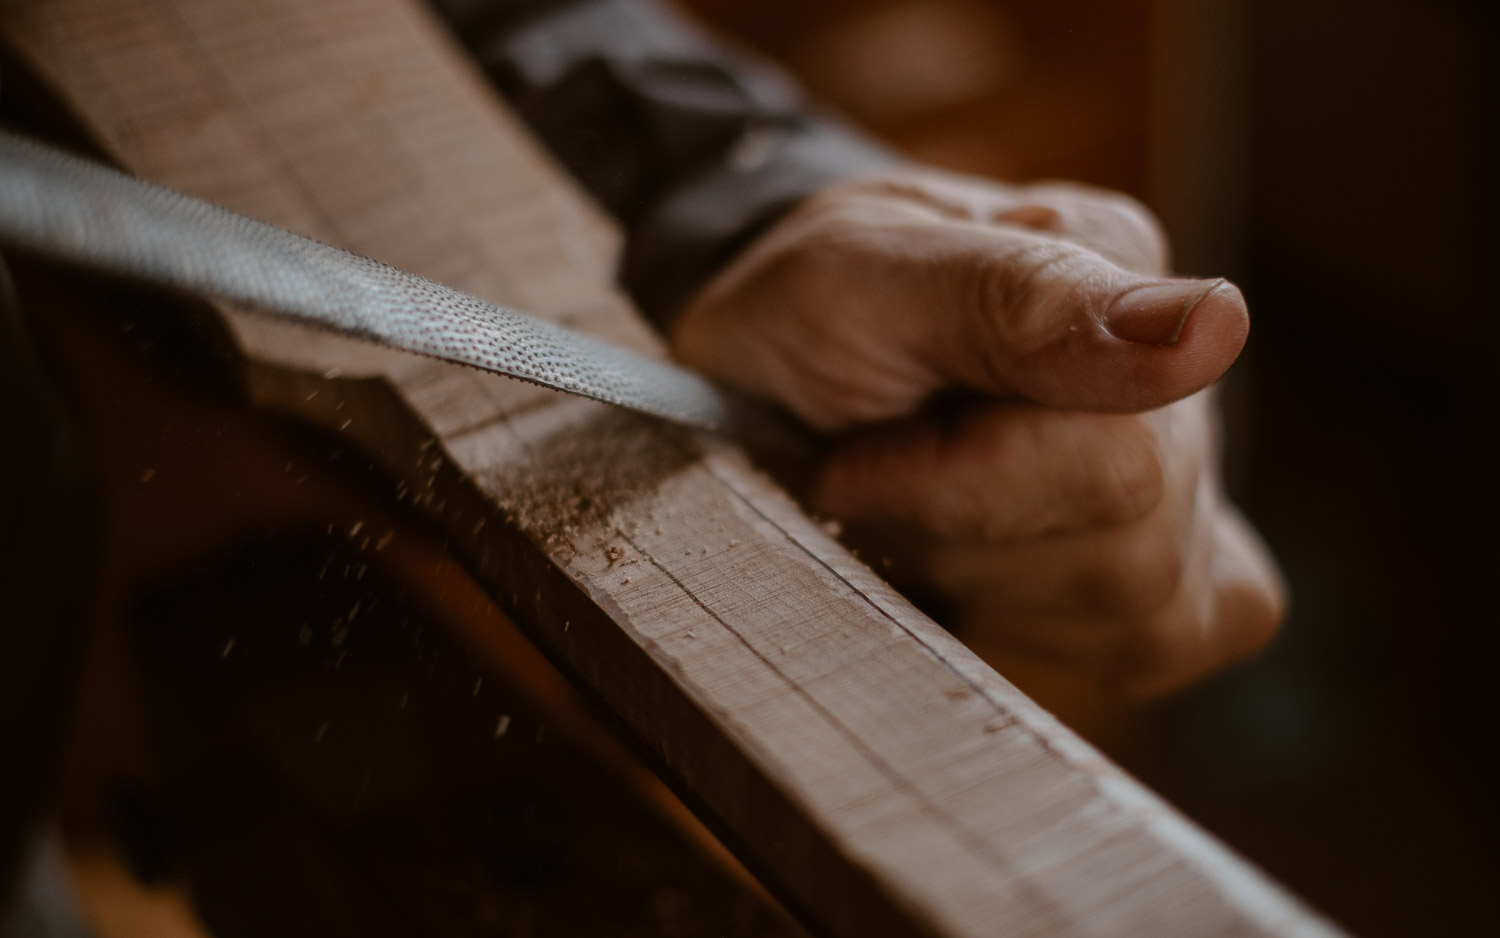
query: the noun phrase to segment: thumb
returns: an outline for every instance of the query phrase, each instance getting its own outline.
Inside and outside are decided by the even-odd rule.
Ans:
[[[673,325],[672,346],[680,359],[744,390],[774,399],[822,430],[909,416],[935,395],[957,390],[1035,402],[1057,409],[1121,412],[1150,410],[1192,394],[1216,380],[1236,358],[1248,333],[1248,316],[1240,293],[1225,281],[1164,280],[1122,268],[1078,241],[1013,225],[988,225],[945,218],[902,204],[845,199],[813,203],[770,230],[690,303]]]
[[[969,297],[949,297],[958,306],[947,316],[929,319],[932,361],[951,370],[951,377],[961,386],[980,391],[1024,398],[1050,407],[1104,412],[1149,410],[1190,395],[1217,380],[1237,357],[1249,333],[1248,313],[1241,293],[1228,281],[1144,278],[1077,244],[1019,231],[995,232],[949,251],[927,255],[927,261],[949,269],[905,280],[916,293],[935,283],[963,284]],[[905,300],[930,309],[937,297],[908,296]]]

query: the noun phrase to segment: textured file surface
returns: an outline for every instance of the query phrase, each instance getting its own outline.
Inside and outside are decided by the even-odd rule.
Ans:
[[[619,348],[579,332],[489,302],[435,282],[133,178],[14,135],[0,133],[0,240],[59,260],[180,290],[226,299],[285,318],[453,362],[465,364],[714,431],[730,429],[735,408],[729,398],[705,380],[681,368]]]

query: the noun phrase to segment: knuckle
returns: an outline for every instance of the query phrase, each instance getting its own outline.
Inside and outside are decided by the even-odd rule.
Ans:
[[[1119,193],[1109,193],[1108,198],[1099,203],[1101,210],[1109,216],[1109,226],[1116,232],[1122,246],[1129,246],[1152,265],[1166,268],[1170,255],[1170,245],[1164,228],[1153,212],[1142,203],[1129,196]]]
[[[815,191],[801,200],[789,214],[790,218],[806,219],[835,220],[847,217],[848,206],[871,196],[878,191],[870,186],[868,180],[855,180],[825,187]]]
[[[1111,190],[1070,179],[1043,179],[1021,186],[1019,191],[1029,198],[1053,201],[1059,203],[1072,203],[1089,202],[1113,194]]]
[[[1167,617],[1154,617],[1140,621],[1126,636],[1115,650],[1115,679],[1139,696],[1154,697],[1191,682],[1217,659],[1203,647],[1208,644],[1211,627],[1206,621],[1172,621]]]
[[[1151,268],[1166,269],[1170,255],[1170,244],[1164,228],[1154,213],[1144,203],[1125,193],[1114,190],[1067,182],[1050,182],[1034,186],[1031,191],[1040,200],[1057,207],[1065,217],[1071,217],[1073,234],[1095,243],[1104,253]]]
[[[1125,549],[1110,551],[1080,575],[1079,594],[1086,602],[1109,615],[1145,620],[1168,604],[1178,591],[1184,572],[1184,552],[1175,537],[1156,537],[1127,545]]]
[[[1160,225],[1154,213],[1144,203],[1125,193],[1109,190],[1097,190],[1095,203],[1103,210],[1124,221],[1145,229],[1160,230]]]
[[[976,308],[984,312],[982,318],[996,335],[983,337],[997,339],[1003,347],[1024,354],[1056,341],[1073,319],[1057,314],[1057,307],[1071,300],[1076,284],[1089,280],[1092,258],[1084,248],[1056,239],[1031,237],[1018,239],[1009,249],[985,257],[978,267]]]
[[[1232,642],[1232,661],[1255,655],[1267,647],[1280,632],[1285,618],[1286,601],[1284,589],[1279,582],[1265,582],[1256,587],[1248,587],[1243,595],[1230,599],[1236,604]]]
[[[1145,204],[1129,194],[1117,190],[1071,181],[1049,181],[1028,187],[1027,193],[1035,197],[1082,211],[1103,211],[1117,216],[1155,223],[1154,215]]]
[[[1238,660],[1256,655],[1268,647],[1280,633],[1283,622],[1283,615],[1275,605],[1268,603],[1255,615],[1246,618],[1234,654],[1234,660]]]
[[[1093,460],[1084,483],[1086,491],[1080,493],[1081,501],[1090,506],[1092,519],[1105,527],[1126,525],[1146,517],[1161,504],[1166,488],[1166,473],[1154,433],[1140,418],[1132,417],[1102,418],[1100,431],[1107,434],[1107,443],[1100,458]]]
[[[1169,607],[1138,618],[1121,630],[1115,652],[1118,679],[1141,696],[1155,696],[1184,686],[1214,671],[1252,657],[1264,649],[1280,631],[1285,613],[1285,595],[1279,581],[1265,580],[1257,582],[1241,581],[1228,588],[1211,582],[1200,586],[1198,595],[1177,596]]]

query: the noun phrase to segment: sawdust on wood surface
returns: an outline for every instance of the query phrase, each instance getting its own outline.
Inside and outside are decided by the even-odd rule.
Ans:
[[[606,410],[564,427],[534,446],[526,459],[496,469],[490,481],[507,519],[532,536],[552,539],[598,529],[607,523],[617,510],[654,494],[665,480],[697,461],[701,451],[691,432],[651,418],[620,410]]]

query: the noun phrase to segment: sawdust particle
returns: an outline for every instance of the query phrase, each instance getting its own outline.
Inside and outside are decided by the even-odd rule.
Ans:
[[[527,459],[495,470],[489,488],[497,494],[502,508],[519,527],[536,537],[558,540],[569,530],[587,532],[607,522],[620,509],[654,494],[663,481],[687,466],[697,457],[697,447],[689,433],[625,411],[607,411],[563,427],[538,442]]]

